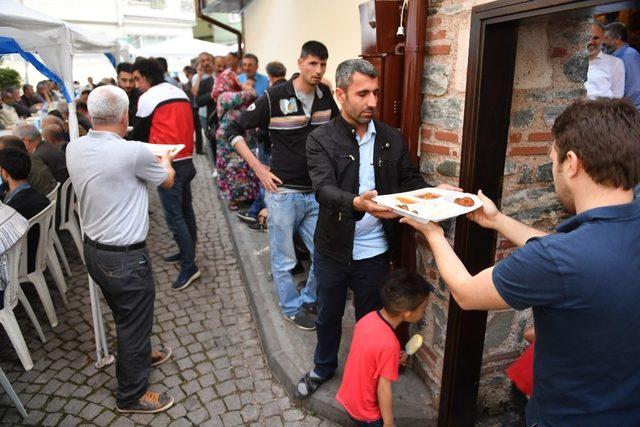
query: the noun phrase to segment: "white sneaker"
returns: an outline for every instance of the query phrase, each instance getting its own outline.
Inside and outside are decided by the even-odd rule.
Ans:
[[[218,171],[216,170],[215,169],[211,176],[214,180],[215,179],[218,177]]]

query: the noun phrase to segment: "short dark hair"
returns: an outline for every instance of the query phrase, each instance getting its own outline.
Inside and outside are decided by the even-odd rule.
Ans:
[[[121,72],[132,73],[133,71],[133,66],[131,63],[127,62],[122,62],[117,65],[116,71],[118,76]]]
[[[573,151],[580,160],[587,174],[598,184],[615,188],[632,189],[640,180],[640,112],[627,100],[602,98],[595,100],[584,100],[573,102],[555,121],[552,130],[558,161],[563,163],[568,152]]]
[[[159,62],[163,70],[163,72],[167,72],[168,70],[168,64],[166,58],[162,57],[156,57],[155,59]]]
[[[238,58],[238,53],[236,52],[229,52],[228,51],[227,56],[230,55],[234,56],[234,57]]]
[[[92,93],[91,92],[91,90],[89,89],[84,89],[83,91],[82,89],[81,95],[86,94]]]
[[[305,42],[302,46],[300,56],[301,59],[305,59],[310,55],[317,57],[322,60],[327,60],[329,55],[327,47],[323,43],[316,41],[312,40]]]
[[[29,88],[33,89],[33,86],[30,84],[26,84],[22,86],[23,93]]]
[[[140,75],[146,78],[152,86],[158,85],[164,81],[164,72],[162,67],[160,63],[157,59],[147,58],[139,58],[134,62],[133,67],[133,71],[138,71]]]
[[[284,78],[286,74],[286,68],[282,63],[277,61],[273,61],[273,62],[268,63],[266,67],[266,71],[269,76],[277,78]]]
[[[194,67],[190,66],[185,66],[183,69],[184,72],[188,72],[187,71],[193,74],[196,74],[197,72],[197,71]]]
[[[24,151],[12,148],[7,148],[0,150],[0,167],[8,172],[13,180],[22,180],[27,179],[31,168],[31,161],[28,154]]]
[[[251,59],[255,61],[257,65],[259,62],[258,57],[255,55],[251,53],[247,53],[243,55],[243,59]]]
[[[87,103],[79,99],[75,101],[76,105],[76,111],[83,110],[88,112],[88,108]]]
[[[48,112],[48,115],[54,116],[60,118],[62,121],[63,119],[62,113],[58,110],[55,110],[55,109]]]
[[[604,27],[605,32],[610,33],[615,39],[619,39],[623,41],[623,42],[627,42],[627,36],[628,38],[627,30],[624,24],[617,22],[613,22],[608,24]]]
[[[413,272],[403,269],[399,269],[392,272],[382,287],[380,293],[381,300],[386,311],[393,315],[401,314],[402,312],[415,310],[425,299],[432,291],[433,287],[421,276]]]
[[[20,150],[27,153],[26,147],[21,139],[14,135],[5,135],[0,137],[0,150],[9,148],[14,149]]]

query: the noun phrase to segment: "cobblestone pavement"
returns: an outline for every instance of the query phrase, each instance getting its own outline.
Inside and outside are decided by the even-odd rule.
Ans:
[[[177,267],[163,263],[162,256],[177,251],[166,227],[156,192],[150,191],[151,216],[148,242],[157,289],[152,344],[163,343],[173,348],[172,359],[159,367],[152,369],[150,390],[170,393],[177,403],[164,414],[121,416],[115,412],[115,364],[97,371],[94,366],[95,348],[86,271],[67,235],[61,236],[72,267],[73,277],[67,280],[69,305],[64,307],[54,286],[50,286],[60,323],[54,330],[48,324],[41,305],[31,284],[23,287],[45,332],[47,342],[42,344],[20,305],[15,311],[34,362],[34,368],[28,372],[24,371],[4,331],[0,331],[0,364],[29,413],[27,425],[64,426],[89,425],[108,426],[142,425],[165,426],[201,425],[326,426],[333,425],[296,407],[272,376],[266,363],[241,277],[231,237],[217,198],[204,156],[197,156],[196,165],[199,172],[192,186],[199,233],[197,263],[203,273],[201,279],[184,291],[174,293],[169,286],[178,274]],[[5,425],[20,425],[23,421],[6,395],[0,392],[0,424]],[[110,351],[115,352],[115,330],[109,310],[103,302]]]

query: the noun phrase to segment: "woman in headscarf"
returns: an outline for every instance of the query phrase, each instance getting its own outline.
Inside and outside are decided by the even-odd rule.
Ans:
[[[227,127],[234,120],[256,99],[256,93],[250,81],[243,86],[238,82],[236,73],[232,69],[227,69],[218,76],[215,80],[211,96],[217,104],[217,112],[219,119],[219,125],[216,132],[216,138],[217,152],[216,165],[219,175],[217,180],[219,189],[223,198],[229,199],[229,209],[237,210],[240,204],[250,203],[257,197],[259,189],[259,182],[250,167],[236,152],[224,135]],[[247,137],[249,143],[251,138]]]

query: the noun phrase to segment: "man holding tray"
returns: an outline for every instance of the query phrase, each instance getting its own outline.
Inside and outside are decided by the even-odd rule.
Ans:
[[[342,105],[341,115],[311,133],[307,141],[307,161],[315,195],[320,207],[314,239],[315,244],[314,261],[317,284],[318,314],[316,325],[318,341],[314,357],[315,367],[300,380],[297,387],[297,398],[306,398],[333,375],[338,365],[338,353],[342,329],[341,322],[345,306],[348,287],[353,289],[356,320],[381,307],[379,291],[389,272],[390,255],[398,246],[399,226],[396,213],[372,201],[377,194],[388,194],[418,189],[427,186],[418,170],[410,161],[400,133],[395,129],[372,118],[380,95],[376,69],[368,62],[361,59],[351,59],[341,63],[336,70],[336,97]]]
[[[69,173],[76,193],[84,228],[84,253],[88,272],[100,288],[113,314],[116,326],[118,348],[116,371],[117,383],[116,408],[119,413],[154,413],[166,410],[173,405],[173,398],[166,394],[148,391],[150,368],[166,361],[172,353],[168,346],[152,352],[150,338],[154,317],[155,286],[148,252],[145,243],[149,226],[147,183],[167,190],[174,184],[175,172],[171,165],[171,156],[165,155],[159,161],[143,143],[123,140],[128,124],[128,98],[124,90],[107,84],[92,91],[88,99],[88,110],[94,126],[87,135],[70,142],[66,150]]]
[[[568,107],[556,120],[552,130],[555,140],[550,153],[556,193],[567,210],[576,215],[563,223],[551,234],[531,228],[502,214],[490,200],[479,193],[484,207],[467,215],[470,219],[483,227],[498,231],[520,248],[515,253],[494,266],[472,276],[453,251],[439,226],[433,223],[421,224],[405,218],[400,221],[409,223],[425,235],[441,274],[457,303],[465,310],[518,309],[533,308],[536,335],[533,393],[527,407],[527,426],[567,425],[592,426],[615,425],[640,425],[640,340],[637,335],[640,328],[640,285],[640,200],[634,197],[634,188],[640,180],[640,113],[627,101],[603,99],[592,101],[580,101]]]

